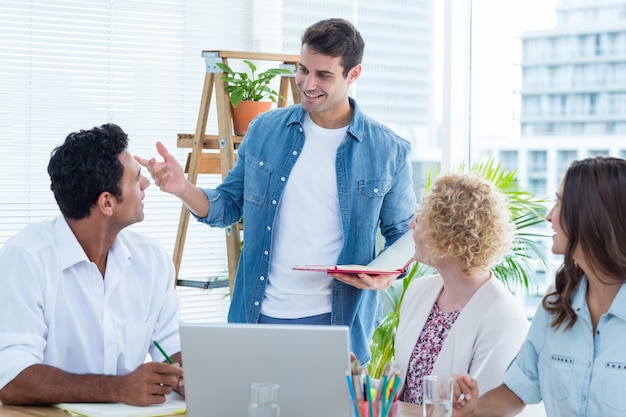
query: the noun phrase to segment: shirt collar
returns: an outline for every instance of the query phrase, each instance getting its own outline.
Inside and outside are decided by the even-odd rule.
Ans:
[[[58,252],[61,265],[64,270],[69,268],[81,262],[90,262],[86,254],[67,222],[65,218],[61,215],[54,220],[54,238],[57,248],[62,248]]]
[[[621,319],[626,321],[626,284],[622,283],[619,290],[608,311],[611,314]]]
[[[626,321],[626,283],[623,283],[620,288],[607,313]],[[572,299],[572,307],[575,311],[580,312],[582,308],[587,309],[586,295],[588,284],[588,279],[584,274],[580,283],[574,293]]]
[[[350,97],[348,97],[350,105],[353,109],[353,114],[352,119],[348,127],[348,133],[357,140],[361,142],[364,136],[364,125],[367,117],[361,112],[359,107],[354,99]],[[302,106],[297,106],[296,111],[293,112],[287,122],[288,125],[295,123],[302,124],[305,116]]]
[[[58,251],[61,264],[63,270],[67,269],[81,262],[91,262],[64,217],[61,215],[54,220],[54,237],[57,247],[63,249]],[[109,258],[108,262],[114,259],[121,261],[125,260],[126,263],[130,262],[132,257],[128,248],[118,235],[115,240],[109,251]]]
[[[353,109],[353,116],[350,124],[348,128],[348,132],[357,140],[362,143],[364,135],[366,117],[361,111],[355,100],[349,97],[349,101],[350,105]]]

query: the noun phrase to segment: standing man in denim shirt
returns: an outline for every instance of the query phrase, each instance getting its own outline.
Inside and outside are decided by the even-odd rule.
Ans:
[[[362,113],[354,100],[348,96],[349,87],[360,77],[364,43],[354,26],[343,19],[327,19],[310,26],[304,33],[296,79],[302,99],[300,104],[264,113],[252,122],[240,147],[236,164],[223,183],[215,189],[200,189],[186,180],[182,168],[161,143],[157,143],[157,149],[165,162],[137,158],[138,162],[147,168],[160,189],[179,197],[197,219],[211,226],[225,227],[245,217],[245,237],[230,306],[229,322],[320,324],[348,325],[351,332],[351,349],[362,363],[369,361],[369,340],[381,317],[379,291],[391,285],[399,275],[353,275],[291,270],[295,264],[368,264],[376,255],[376,237],[379,227],[388,247],[407,231],[415,203],[410,160],[410,143]]]

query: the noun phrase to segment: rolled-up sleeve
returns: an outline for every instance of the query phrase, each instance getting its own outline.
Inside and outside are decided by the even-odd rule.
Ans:
[[[37,280],[28,278],[39,276],[33,271],[27,271],[34,268],[34,260],[29,258],[19,247],[12,246],[0,252],[0,265],[3,265],[0,296],[0,350],[0,389],[13,380],[18,374],[31,365],[42,362],[45,345],[44,335],[46,328],[42,313],[39,309],[42,303],[42,291]]]

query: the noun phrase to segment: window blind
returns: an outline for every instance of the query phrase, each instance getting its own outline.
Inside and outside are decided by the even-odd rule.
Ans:
[[[0,91],[0,145],[4,161],[0,166],[0,245],[28,223],[56,216],[59,212],[50,189],[46,169],[50,153],[70,132],[111,122],[119,124],[130,136],[130,153],[157,157],[154,142],[160,139],[182,163],[188,150],[175,148],[177,133],[194,132],[205,67],[199,52],[204,49],[245,49],[249,34],[234,27],[227,31],[226,18],[219,19],[222,12],[247,13],[247,1],[233,1],[223,6],[214,2],[174,0],[158,1],[88,1],[73,0],[48,2],[3,0],[0,5],[0,77],[2,84]],[[186,279],[204,279],[208,276],[226,276],[227,267],[223,231],[198,224],[191,220],[180,277]],[[172,254],[182,203],[152,186],[145,193],[145,221],[130,227],[157,238]],[[228,304],[227,289],[205,290],[180,287],[184,320],[225,321]],[[201,176],[199,184],[214,187],[221,179],[216,175]]]

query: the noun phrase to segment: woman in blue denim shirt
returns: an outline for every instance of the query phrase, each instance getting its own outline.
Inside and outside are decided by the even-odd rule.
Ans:
[[[626,291],[624,283],[626,275],[626,161],[620,158],[597,156],[572,163],[565,175],[558,193],[556,204],[547,217],[554,229],[552,252],[564,255],[564,261],[557,273],[554,287],[545,297],[533,320],[527,339],[505,374],[503,384],[479,398],[475,380],[465,375],[456,377],[455,396],[464,393],[465,399],[455,406],[455,415],[490,416],[517,415],[525,406],[543,400],[548,417],[567,416],[611,417],[626,416]]]

